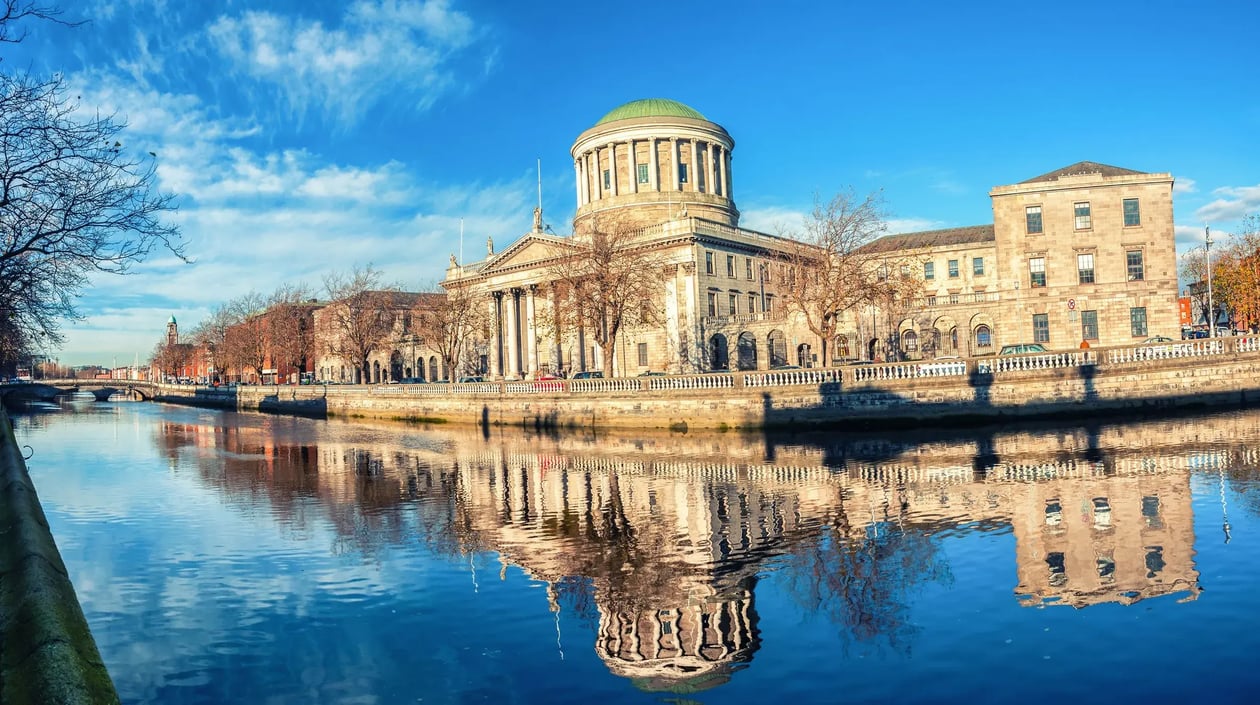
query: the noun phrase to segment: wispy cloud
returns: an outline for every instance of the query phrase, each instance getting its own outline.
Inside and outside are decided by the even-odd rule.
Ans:
[[[1174,182],[1173,193],[1179,195],[1194,193],[1197,191],[1195,180],[1183,177],[1177,177]]]
[[[415,110],[424,110],[459,84],[452,64],[481,37],[479,30],[468,15],[452,9],[446,0],[361,0],[348,6],[338,27],[326,27],[321,21],[250,10],[239,16],[221,16],[207,30],[212,44],[228,61],[230,71],[274,87],[293,114],[322,113],[343,125],[352,125],[388,95],[393,102],[405,95]]]
[[[1260,212],[1260,184],[1253,186],[1215,188],[1213,192],[1218,198],[1198,209],[1195,214],[1197,218],[1206,223],[1215,223],[1239,221],[1246,215]]]
[[[892,218],[887,221],[888,234],[898,234],[931,230],[941,229],[949,226],[945,222],[937,220],[922,218],[908,217],[910,218]]]
[[[750,208],[741,212],[739,227],[770,234],[788,234],[800,231],[807,215],[804,211],[784,207],[771,206],[760,208]]]

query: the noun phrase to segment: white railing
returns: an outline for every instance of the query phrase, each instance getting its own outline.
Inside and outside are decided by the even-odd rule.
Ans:
[[[1197,339],[1195,340],[1147,345],[1130,348],[1109,349],[1107,356],[1108,363],[1121,363],[1154,360],[1209,356],[1222,354],[1227,351],[1223,339]]]
[[[642,387],[639,378],[599,378],[593,379],[567,380],[568,390],[575,393],[592,393],[637,391]]]
[[[928,377],[940,377],[963,376],[967,374],[967,362],[960,360],[936,361],[878,364],[852,367],[854,382],[912,379]]]
[[[734,376],[729,373],[714,372],[709,374],[650,377],[646,378],[648,382],[648,389],[654,390],[716,389],[723,388],[730,388],[734,386]]]
[[[977,361],[977,370],[982,373],[998,374],[1006,372],[1045,370],[1060,368],[1072,368],[1097,364],[1097,355],[1088,350],[1077,352],[1066,352],[1027,354],[995,357]]]
[[[744,387],[754,387],[814,385],[829,383],[842,383],[843,369],[823,369],[775,370],[760,372],[750,372],[744,373]]]

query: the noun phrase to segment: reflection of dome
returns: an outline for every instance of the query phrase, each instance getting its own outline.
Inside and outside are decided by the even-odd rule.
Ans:
[[[694,693],[727,683],[734,672],[748,665],[760,643],[752,589],[749,585],[720,596],[710,588],[707,595],[691,593],[684,606],[676,608],[611,611],[601,606],[596,652],[613,674],[630,679],[637,688],[651,692]]]
[[[690,107],[677,101],[667,99],[652,98],[632,101],[615,108],[598,121],[595,125],[600,125],[618,120],[648,117],[681,117],[699,120],[707,120],[702,114]]]

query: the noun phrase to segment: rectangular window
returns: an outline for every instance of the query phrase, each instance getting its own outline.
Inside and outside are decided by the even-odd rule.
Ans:
[[[756,294],[750,293],[748,296],[747,313],[751,314],[756,313]]]
[[[641,367],[648,367],[648,348],[647,343],[638,343],[637,347],[638,359],[638,365]]]
[[[708,309],[710,317],[717,317],[717,298],[715,293],[710,292],[708,295]]]
[[[1082,337],[1085,340],[1098,340],[1098,328],[1097,311],[1093,310],[1081,311]]]
[[[1140,281],[1144,280],[1144,271],[1143,252],[1139,250],[1137,251],[1128,251],[1126,255],[1127,273],[1128,281]]]
[[[1046,287],[1047,281],[1045,267],[1045,257],[1029,258],[1030,282],[1031,287]]]
[[[605,191],[611,190],[611,175],[609,170],[605,169],[603,172],[603,187]]]
[[[711,275],[715,273],[714,253],[709,251],[705,251],[706,265],[706,274]]]
[[[957,278],[959,275],[959,263],[957,259],[948,260],[948,274],[949,278]]]
[[[745,258],[745,274],[747,280],[752,281],[753,279],[753,273],[752,258]]]
[[[637,164],[637,180],[639,184],[645,184],[649,183],[649,173],[647,164]]]
[[[899,270],[900,277],[904,280],[909,278],[910,272],[909,265],[905,264],[901,264]]]
[[[1139,199],[1135,198],[1123,199],[1123,212],[1124,226],[1127,227],[1139,226],[1141,224],[1140,213]]]
[[[679,164],[678,168],[679,178],[679,183],[688,183],[688,164]]]
[[[924,262],[924,280],[934,280],[934,262]]]
[[[1039,234],[1043,232],[1042,217],[1041,206],[1026,206],[1026,229],[1028,234]]]
[[[1134,307],[1130,309],[1131,329],[1132,336],[1137,337],[1143,337],[1147,336],[1147,319],[1145,307]]]
[[[766,313],[771,313],[774,309],[774,296],[771,294],[766,294],[765,297],[764,309]]]
[[[733,316],[737,314],[737,294],[729,294],[728,298],[729,308],[729,314]]]
[[[1092,226],[1090,202],[1076,202],[1074,206],[1075,230],[1081,230],[1090,229]]]
[[[1041,343],[1049,342],[1049,331],[1048,314],[1033,314],[1033,334],[1034,342]]]
[[[882,282],[888,280],[888,269],[887,265],[881,264],[878,268],[877,273],[877,277],[878,281]]]
[[[735,256],[731,255],[727,255],[726,264],[727,274],[728,278],[735,278]]]
[[[1091,253],[1080,253],[1078,256],[1078,280],[1080,284],[1090,284],[1095,283],[1094,260],[1094,255]]]
[[[984,261],[982,257],[974,257],[973,260],[973,275],[979,276],[980,275],[984,275],[985,272],[984,267]]]

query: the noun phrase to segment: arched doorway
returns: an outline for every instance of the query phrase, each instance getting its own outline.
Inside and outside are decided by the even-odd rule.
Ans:
[[[439,381],[438,371],[439,372],[437,356],[431,356],[429,362],[429,381],[434,382]]]
[[[803,368],[812,366],[812,354],[811,345],[808,343],[801,343],[797,349],[797,365]]]
[[[401,353],[397,350],[392,352],[390,359],[389,379],[395,381],[399,380],[405,376],[411,376],[408,374],[404,375],[403,366],[403,359]]]
[[[767,341],[767,347],[769,355],[769,363],[771,368],[784,365],[788,363],[786,342],[786,338],[784,334],[781,330],[775,329],[768,334]]]
[[[919,346],[919,335],[913,330],[907,330],[902,332],[901,341],[901,346],[904,356],[910,360],[918,356]]]
[[[867,342],[868,361],[875,361],[877,355],[879,342],[878,338],[872,338]]]
[[[742,371],[757,369],[757,349],[755,336],[752,333],[744,331],[738,336],[737,343],[737,368]]]
[[[841,334],[834,337],[832,354],[833,362],[848,360],[852,358],[849,339],[848,335]]]
[[[381,369],[379,361],[373,361],[371,373],[371,384],[379,384],[381,381]]]
[[[719,333],[714,335],[710,338],[708,348],[710,369],[715,370],[729,370],[728,347],[727,339],[724,335]]]
[[[423,357],[418,357],[415,362],[416,375],[422,382],[425,378],[425,363]]]

